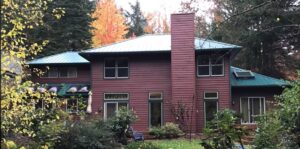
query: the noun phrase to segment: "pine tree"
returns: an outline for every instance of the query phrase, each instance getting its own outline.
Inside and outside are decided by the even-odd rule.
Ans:
[[[38,56],[39,57],[60,53],[66,51],[77,51],[89,48],[91,47],[91,39],[92,35],[90,31],[92,26],[90,24],[93,20],[90,14],[92,13],[93,9],[93,2],[86,0],[53,0],[49,5],[47,9],[43,18],[44,24],[41,26],[36,28],[33,32],[29,32],[28,37],[29,38],[34,41],[39,40],[48,40],[48,43],[41,54],[40,52]],[[63,12],[62,17],[58,19],[55,15],[58,11]],[[54,8],[59,8],[55,11],[52,11]]]
[[[128,11],[125,12],[125,16],[127,20],[128,32],[126,35],[127,38],[131,37],[132,35],[139,36],[145,34],[144,29],[147,24],[147,20],[146,19],[142,13],[140,8],[140,4],[139,1],[136,1],[135,5],[131,4],[130,3],[131,10],[132,8],[132,13],[131,13]]]
[[[117,42],[123,40],[127,32],[126,29],[127,28],[125,24],[124,23],[125,20],[119,9],[117,8],[114,0],[101,0],[96,4],[96,8],[92,16],[92,17],[96,19],[92,22],[92,27],[94,28],[92,32],[93,34],[93,39],[92,37],[93,43],[93,47],[95,47],[111,43]]]

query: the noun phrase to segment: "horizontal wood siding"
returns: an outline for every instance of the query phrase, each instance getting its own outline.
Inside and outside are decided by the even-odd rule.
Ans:
[[[213,76],[197,77],[196,82],[196,89],[197,99],[196,104],[197,116],[197,129],[198,131],[202,131],[205,122],[204,119],[204,91],[217,91],[219,99],[218,100],[218,104],[219,110],[226,108],[231,108],[230,101],[231,97],[230,90],[230,79],[229,72],[230,74],[229,67],[230,63],[228,54],[227,56],[226,54],[224,57],[224,76]]]
[[[90,65],[88,64],[85,65],[55,65],[52,67],[56,67],[59,69],[63,69],[69,67],[76,67],[77,69],[77,77],[75,78],[43,78],[36,76],[38,75],[32,74],[32,81],[39,83],[74,83],[86,83],[90,84],[91,78],[90,69]],[[46,67],[35,67],[42,69]]]
[[[104,79],[103,69],[104,58],[97,58],[97,60],[92,61],[92,81],[93,101],[92,108],[93,112],[97,112],[102,118],[104,111],[104,93],[129,93],[129,104],[130,108],[134,110],[138,116],[138,120],[133,126],[135,130],[142,131],[148,131],[148,106],[149,102],[148,97],[149,92],[158,91],[163,92],[164,112],[164,122],[170,121],[170,101],[171,97],[170,68],[170,60],[169,56],[164,56],[156,55],[152,56],[128,57],[129,65],[129,79]]]
[[[195,96],[195,60],[194,37],[194,14],[172,14],[171,17],[171,68],[172,90],[172,104],[176,105],[179,102],[185,104],[191,111],[193,104],[194,106],[193,99]],[[190,121],[193,131],[195,130],[195,118],[191,121]],[[192,114],[195,115],[195,113]],[[196,116],[191,116],[194,117]]]

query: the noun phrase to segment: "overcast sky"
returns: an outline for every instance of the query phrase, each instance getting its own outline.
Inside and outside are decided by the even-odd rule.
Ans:
[[[167,14],[168,17],[171,13],[178,13],[180,6],[181,1],[187,1],[185,0],[139,0],[141,6],[141,10],[146,13],[153,12],[161,12],[161,14]],[[136,0],[115,0],[116,3],[118,7],[122,7],[123,9],[128,10],[130,9],[129,3],[135,4]],[[211,3],[206,1],[208,0],[199,0],[200,2],[197,7],[198,7],[202,10],[206,10],[213,4]]]

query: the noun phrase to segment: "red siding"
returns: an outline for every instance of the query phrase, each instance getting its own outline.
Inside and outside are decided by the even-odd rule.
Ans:
[[[191,109],[194,104],[193,99],[195,95],[195,61],[194,38],[194,14],[172,14],[171,17],[171,68],[172,90],[172,103],[177,104],[180,100],[188,107]],[[192,122],[192,129],[195,130],[195,118]]]
[[[102,109],[99,114],[103,116],[104,109],[103,97],[105,93],[113,93],[111,92],[120,93],[129,93],[129,106],[135,111],[138,116],[138,121],[134,124],[133,128],[140,131],[144,131],[148,130],[148,96],[149,92],[156,91],[162,91],[164,99],[163,98],[164,106],[164,122],[170,121],[170,100],[171,95],[170,64],[170,60],[169,56],[163,56],[158,55],[154,56],[140,56],[128,57],[129,61],[129,79],[104,79],[103,72],[103,65],[104,61],[103,58],[97,58],[97,60],[92,62],[92,82],[93,100],[92,109],[94,113]]]
[[[213,76],[197,77],[196,82],[196,89],[197,97],[196,106],[198,111],[197,114],[197,131],[202,131],[205,122],[204,119],[204,91],[217,91],[219,96],[218,103],[219,110],[226,108],[230,108],[230,101],[231,97],[230,92],[230,84],[229,67],[230,63],[229,56],[225,54],[224,65],[224,76]]]
[[[91,78],[90,71],[90,65],[88,64],[84,65],[56,65],[52,67],[55,67],[60,68],[75,67],[77,68],[77,77],[75,78],[41,78],[37,76],[34,74],[32,74],[32,80],[33,82],[42,83],[90,83]],[[40,67],[35,67],[38,68],[42,68]]]

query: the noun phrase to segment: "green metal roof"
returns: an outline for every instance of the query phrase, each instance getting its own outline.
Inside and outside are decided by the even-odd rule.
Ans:
[[[35,65],[52,64],[77,64],[81,63],[83,64],[87,64],[90,62],[78,54],[78,52],[69,51],[67,52],[66,52],[49,56],[48,56],[41,58],[33,60],[28,62],[29,65]]]
[[[252,72],[254,76],[253,78],[238,78],[234,75],[234,71],[240,72],[247,71],[249,70],[247,70],[231,66],[230,77],[231,86],[234,87],[282,87],[287,86],[289,85],[287,81],[280,79],[278,79],[260,74]]]

